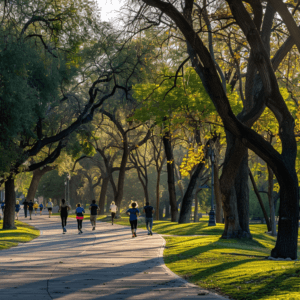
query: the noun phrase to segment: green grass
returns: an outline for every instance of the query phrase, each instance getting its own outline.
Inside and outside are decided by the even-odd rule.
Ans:
[[[0,250],[8,249],[12,247],[16,246],[20,243],[23,243],[28,242],[39,236],[39,230],[37,230],[33,227],[25,223],[19,222],[20,221],[15,221],[15,222],[17,229],[13,230],[6,230],[0,229]],[[0,223],[0,227],[1,229],[3,225],[3,221],[1,219]]]

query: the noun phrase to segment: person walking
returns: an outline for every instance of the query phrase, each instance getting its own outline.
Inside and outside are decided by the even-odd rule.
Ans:
[[[37,214],[37,210],[39,207],[38,203],[36,201],[33,206],[35,212],[35,216]]]
[[[84,217],[83,213],[85,213],[85,211],[83,207],[82,208],[80,203],[78,203],[77,206],[76,210],[75,210],[77,222],[78,224],[78,234],[82,234],[83,233],[82,230],[82,224]]]
[[[28,204],[29,204],[27,200],[26,199],[23,201],[23,205],[25,218],[27,218],[27,214]]]
[[[5,202],[2,202],[1,205],[2,215],[4,220],[4,214],[5,206]]]
[[[112,201],[110,207],[110,208],[112,223],[113,226],[113,222],[118,208],[116,207],[118,206],[116,206],[114,201]]]
[[[43,206],[42,202],[39,206],[40,211],[40,215],[42,215]]]
[[[144,206],[143,211],[146,214],[145,219],[146,223],[146,227],[148,231],[148,235],[152,235],[153,218],[154,208],[148,204],[150,203],[148,202],[146,202],[146,206]]]
[[[53,204],[51,200],[49,200],[47,204],[48,214],[49,212],[49,219],[52,213]]]
[[[15,214],[17,221],[18,219],[20,207],[19,200],[16,201],[15,210]]]
[[[61,218],[62,223],[63,233],[64,235],[67,232],[66,227],[67,223],[68,211],[70,209],[68,205],[66,203],[65,199],[62,199],[61,202],[61,206],[60,204],[59,210]]]
[[[136,202],[132,202],[131,204],[132,208],[128,209],[127,212],[126,212],[129,217],[130,225],[131,225],[132,237],[136,237],[137,236],[136,232],[137,228],[137,217],[138,217],[140,212],[139,211],[136,207],[137,206]]]
[[[94,231],[96,227],[97,213],[98,209],[98,205],[97,205],[95,200],[92,200],[92,203],[89,208],[90,212],[90,220],[93,227],[92,230]]]
[[[32,200],[30,200],[28,204],[28,208],[30,217],[30,220],[32,220],[32,215],[33,211],[34,207],[33,209],[34,204]]]

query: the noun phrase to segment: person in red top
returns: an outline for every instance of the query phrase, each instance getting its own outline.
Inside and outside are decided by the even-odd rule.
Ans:
[[[85,212],[86,211],[82,208],[80,203],[78,203],[77,206],[75,213],[76,213],[76,217],[78,225],[78,234],[82,234],[83,233],[82,230],[82,222],[84,218],[83,212],[84,214]]]

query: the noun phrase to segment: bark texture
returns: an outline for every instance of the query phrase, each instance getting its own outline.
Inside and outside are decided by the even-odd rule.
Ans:
[[[101,190],[99,199],[99,203],[100,215],[103,215],[104,213],[105,202],[107,190],[109,182],[109,177],[104,177],[102,181]]]
[[[15,222],[15,206],[16,202],[15,191],[14,179],[12,175],[5,182],[5,206],[3,224],[3,229],[16,229]]]

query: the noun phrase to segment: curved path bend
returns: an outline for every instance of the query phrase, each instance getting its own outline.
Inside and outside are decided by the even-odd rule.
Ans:
[[[21,217],[20,219],[38,228],[41,232],[40,237],[28,243],[20,244],[16,247],[6,250],[0,251],[0,299],[11,300],[41,300],[45,299],[74,300],[119,299],[138,300],[193,299],[216,300],[225,298],[208,292],[194,285],[188,283],[173,273],[164,265],[163,258],[164,239],[159,235],[148,236],[145,230],[138,230],[138,237],[132,239],[128,227],[101,222],[97,223],[96,231],[92,231],[88,220],[84,220],[82,236],[77,234],[76,219],[68,219],[67,234],[62,234],[60,218],[56,216],[49,218],[46,214],[42,216],[34,216],[32,221]]]

